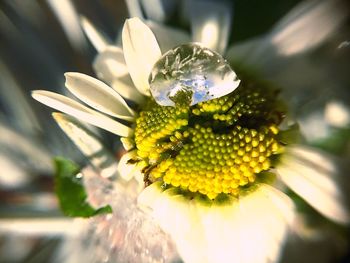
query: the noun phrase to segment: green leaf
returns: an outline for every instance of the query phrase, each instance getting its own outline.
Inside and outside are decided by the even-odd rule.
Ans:
[[[113,211],[109,205],[96,209],[92,207],[86,202],[87,194],[84,188],[79,166],[73,162],[69,160],[62,158],[58,157],[54,159],[56,171],[55,178],[55,191],[59,201],[62,212],[67,216],[72,217],[89,217],[101,214],[110,213]]]

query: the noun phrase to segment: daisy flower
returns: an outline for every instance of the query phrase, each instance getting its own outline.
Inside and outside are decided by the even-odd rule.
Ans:
[[[67,89],[90,108],[70,98],[52,92],[41,90],[34,91],[32,95],[35,99],[66,114],[53,113],[55,120],[97,167],[109,165],[102,176],[109,179],[118,169],[119,179],[131,182],[139,181],[140,191],[134,190],[133,195],[138,195],[138,205],[130,205],[124,217],[136,210],[146,218],[150,216],[173,241],[180,256],[184,262],[278,262],[281,249],[295,218],[296,212],[294,201],[288,196],[289,188],[325,217],[342,224],[348,223],[349,216],[336,183],[337,169],[330,157],[314,149],[296,143],[290,135],[296,132],[288,124],[288,109],[279,95],[279,89],[240,70],[235,71],[222,56],[212,49],[223,51],[223,48],[203,39],[202,43],[181,43],[187,36],[180,31],[175,31],[177,43],[168,50],[161,49],[150,27],[157,31],[157,24],[147,25],[138,18],[126,19],[122,33],[122,48],[108,45],[101,35],[85,19],[83,23],[86,31],[99,53],[94,65],[98,70],[98,76],[111,85],[81,73],[70,72],[65,74]],[[126,152],[121,158],[117,167],[100,157],[105,154],[95,154],[104,150],[96,138],[89,136],[85,123],[93,125],[120,136]],[[116,193],[125,191],[120,183],[116,192],[106,190],[102,195],[109,195],[100,202],[111,201]],[[113,216],[123,214],[122,210],[116,211]],[[78,119],[81,123],[65,114]],[[133,203],[125,199],[126,204]]]

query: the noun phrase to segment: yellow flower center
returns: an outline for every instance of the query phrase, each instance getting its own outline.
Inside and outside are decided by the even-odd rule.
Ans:
[[[177,103],[176,107],[160,106],[151,98],[142,109],[136,121],[135,134],[135,143],[139,159],[144,161],[148,166],[143,170],[145,176],[145,180],[149,182],[161,181],[166,185],[177,187],[190,192],[203,194],[212,199],[222,193],[237,196],[241,190],[252,185],[260,173],[271,168],[271,156],[280,153],[281,145],[277,138],[279,132],[278,125],[281,121],[283,116],[277,96],[277,91],[263,84],[248,83],[243,80],[240,87],[230,94],[223,97],[199,103],[193,106]]]

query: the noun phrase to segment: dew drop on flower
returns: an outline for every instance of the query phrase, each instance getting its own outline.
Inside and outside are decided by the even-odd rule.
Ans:
[[[195,43],[191,43],[178,46],[170,50],[161,57],[154,66],[151,72],[149,80],[152,95],[158,104],[164,106],[175,106],[175,103],[194,105],[198,103],[221,97],[230,93],[238,87],[240,82],[235,73],[223,57],[217,53],[207,48]]]

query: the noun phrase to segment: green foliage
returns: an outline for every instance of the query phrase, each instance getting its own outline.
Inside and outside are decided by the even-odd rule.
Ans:
[[[55,191],[59,201],[62,212],[67,216],[72,217],[89,217],[101,214],[108,213],[112,212],[110,205],[95,209],[86,202],[87,194],[84,188],[82,179],[78,165],[69,160],[62,158],[55,158],[55,166],[56,170],[55,179]]]

